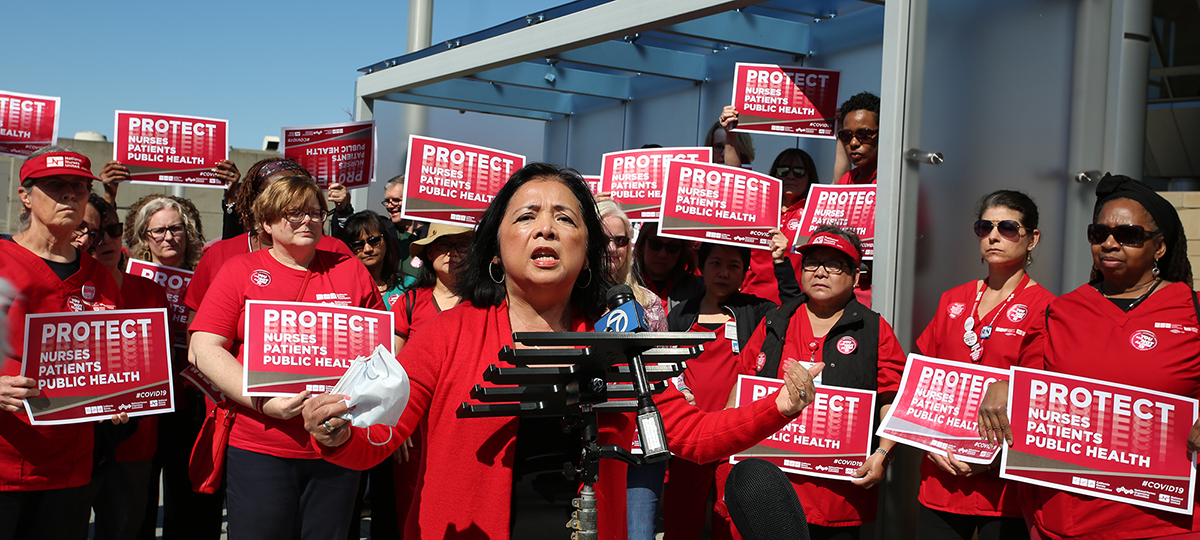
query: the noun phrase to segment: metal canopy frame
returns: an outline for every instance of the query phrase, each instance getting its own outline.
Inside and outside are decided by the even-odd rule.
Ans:
[[[356,87],[356,117],[361,120],[371,119],[374,101],[378,100],[549,121],[614,103],[640,99],[680,82],[708,83],[712,56],[736,47],[789,55],[798,61],[810,54],[809,25],[883,3],[875,0],[642,0],[578,0],[401,56],[395,57],[361,68]]]

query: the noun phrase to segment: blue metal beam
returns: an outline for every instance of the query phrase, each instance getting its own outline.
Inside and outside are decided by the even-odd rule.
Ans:
[[[631,99],[630,80],[625,77],[592,72],[539,63],[526,62],[480,72],[469,76],[474,79],[561,92],[621,100]]]
[[[705,78],[705,57],[702,55],[640,45],[622,41],[607,41],[592,45],[555,54],[551,58],[573,63],[596,66],[612,69],[702,82]]]
[[[555,115],[548,113],[508,107],[491,105],[414,95],[403,93],[393,93],[375,99],[386,101],[419,105],[448,109],[531,119],[546,121],[555,119]]]
[[[800,55],[807,55],[809,51],[809,30],[808,25],[776,18],[736,11],[728,11],[693,20],[663,27],[656,31],[769,51]]]
[[[567,115],[572,114],[571,95],[562,93],[487,82],[462,79],[454,79],[406,90],[404,93],[421,96],[492,105]]]

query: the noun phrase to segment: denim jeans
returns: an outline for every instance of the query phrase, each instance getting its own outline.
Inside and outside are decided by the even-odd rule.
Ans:
[[[648,463],[638,467],[629,467],[627,474],[627,524],[629,540],[654,540],[656,529],[658,501],[662,493],[667,460],[655,463]]]

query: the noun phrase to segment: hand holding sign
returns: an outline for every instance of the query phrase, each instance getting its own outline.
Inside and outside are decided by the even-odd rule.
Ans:
[[[305,402],[309,396],[309,392],[305,390],[294,396],[288,397],[273,397],[262,402],[262,412],[270,417],[282,420],[289,420],[302,412]]]
[[[979,417],[978,426],[980,437],[993,446],[1001,445],[1001,435],[1011,447],[1014,441],[1009,419],[1007,407],[1009,385],[1007,381],[998,381],[990,385],[979,408]]]
[[[947,449],[945,456],[932,452],[927,452],[926,455],[935,465],[945,472],[952,475],[968,477],[981,472],[985,472],[991,469],[991,465],[984,465],[967,463],[960,461],[954,457],[953,452]]]
[[[37,387],[37,381],[31,378],[16,376],[0,376],[0,407],[7,411],[15,413],[24,409],[23,400],[27,398],[39,396],[40,392]]]
[[[800,413],[815,400],[816,396],[813,378],[822,372],[826,364],[822,362],[814,364],[811,368],[805,368],[797,361],[788,368],[784,386],[777,394],[776,403],[779,412],[785,416],[793,416]]]

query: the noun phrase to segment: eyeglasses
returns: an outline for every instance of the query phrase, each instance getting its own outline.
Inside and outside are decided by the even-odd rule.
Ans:
[[[658,238],[651,238],[647,240],[646,248],[653,251],[661,251],[665,250],[670,255],[678,254],[681,250],[683,246],[681,242],[673,242],[667,243]]]
[[[309,217],[315,223],[324,223],[328,216],[328,212],[323,210],[308,212],[297,210],[292,210],[284,213],[284,217],[289,223],[296,224],[303,223],[305,216]]]
[[[371,236],[364,240],[358,240],[350,243],[348,247],[350,248],[353,253],[357,253],[363,250],[368,243],[372,247],[378,247],[382,242],[384,237],[381,233],[380,235]]]
[[[1130,224],[1111,227],[1101,224],[1088,224],[1087,229],[1087,237],[1089,242],[1094,245],[1104,244],[1110,236],[1121,245],[1134,247],[1141,246],[1144,241],[1160,235],[1162,231],[1146,231],[1144,227]]]
[[[448,253],[455,250],[458,253],[467,253],[470,247],[470,240],[460,240],[456,242],[448,239],[439,239],[432,243],[432,247],[438,251]]]
[[[783,178],[790,173],[797,178],[801,178],[805,176],[807,172],[804,166],[789,167],[785,166],[775,167],[774,174],[775,178]]]
[[[1024,228],[1016,221],[1012,220],[993,221],[987,220],[979,220],[974,223],[973,229],[976,235],[980,238],[986,238],[991,232],[994,226],[1001,236],[1006,239],[1015,241],[1021,237],[1020,229]]]
[[[619,236],[614,236],[609,238],[609,242],[613,245],[618,248],[622,248],[628,246],[630,242],[630,238],[627,236],[621,235]]]
[[[123,225],[120,221],[103,226],[96,230],[90,230],[87,226],[82,225],[75,230],[76,237],[86,237],[90,252],[104,240],[105,236],[116,239],[121,238],[123,234]]]
[[[185,224],[179,223],[165,227],[159,227],[146,230],[146,234],[152,240],[156,242],[160,242],[164,240],[169,231],[174,238],[182,237],[186,231]]]
[[[822,261],[805,258],[802,262],[802,270],[805,272],[814,272],[819,268],[824,268],[825,272],[830,275],[840,275],[850,271],[849,265],[842,261],[833,259]]]
[[[861,128],[852,132],[851,130],[844,129],[837,132],[837,138],[844,144],[849,144],[852,139],[856,139],[861,143],[869,143],[873,141],[880,131],[865,128]]]
[[[402,198],[386,198],[380,203],[385,207],[400,206],[404,200]]]

